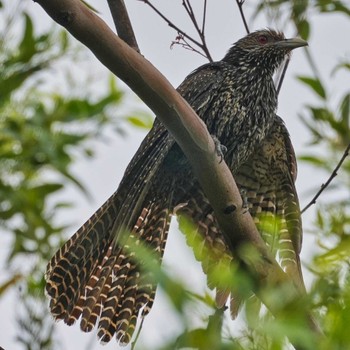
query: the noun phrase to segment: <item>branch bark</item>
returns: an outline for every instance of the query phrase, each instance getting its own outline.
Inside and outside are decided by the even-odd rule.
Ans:
[[[260,287],[287,287],[291,291],[293,302],[300,305],[300,294],[271,254],[261,237],[249,213],[242,209],[242,199],[229,169],[217,154],[214,143],[205,125],[188,104],[178,93],[158,70],[149,62],[117,36],[111,30],[98,16],[91,11],[79,0],[36,0],[55,21],[66,28],[74,37],[88,47],[103,64],[129,86],[152,110],[172,134],[190,162],[196,175],[212,206],[227,243],[254,280],[254,291],[273,314],[278,315],[280,311],[278,304],[271,298],[265,297],[264,293],[260,293]],[[305,310],[305,317],[314,333],[319,335],[318,328],[309,313]],[[243,254],[244,248],[248,244],[255,248],[256,252],[253,259],[251,254]],[[294,344],[298,350],[304,347]]]
[[[119,37],[123,40],[130,46],[138,52],[140,52],[138,45],[129,17],[125,4],[124,0],[107,0],[112,16]]]

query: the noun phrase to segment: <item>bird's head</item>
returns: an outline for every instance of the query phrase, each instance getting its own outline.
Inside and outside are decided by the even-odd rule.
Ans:
[[[249,34],[236,42],[230,49],[223,60],[233,65],[242,67],[242,69],[256,69],[263,73],[264,71],[272,75],[278,67],[293,49],[308,45],[307,42],[299,38],[286,39],[283,33],[268,29],[264,30],[260,30]]]

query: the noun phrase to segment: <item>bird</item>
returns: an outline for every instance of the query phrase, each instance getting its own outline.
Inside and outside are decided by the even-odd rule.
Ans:
[[[71,325],[80,319],[80,328],[87,333],[97,326],[97,335],[102,342],[108,342],[115,336],[119,344],[127,344],[131,341],[139,316],[142,320],[151,311],[157,288],[157,282],[145,268],[143,258],[138,259],[136,245],[146,247],[157,266],[161,265],[172,215],[178,216],[180,229],[188,219],[193,225],[193,235],[210,254],[205,258],[198,248],[194,255],[201,261],[204,272],[208,273],[208,286],[217,289],[216,301],[221,308],[230,297],[231,313],[235,317],[241,301],[233,294],[210,280],[210,269],[215,259],[226,259],[229,264],[234,259],[215,218],[214,211],[193,172],[187,159],[171,134],[156,116],[152,127],[129,164],[116,191],[56,253],[48,263],[45,275],[47,293],[50,299],[49,307],[54,318]],[[278,252],[281,265],[300,289],[304,288],[299,255],[301,247],[302,233],[299,205],[295,187],[296,169],[295,156],[288,132],[283,121],[277,114],[277,95],[273,80],[273,75],[293,49],[307,45],[306,41],[298,38],[286,39],[283,33],[270,29],[262,29],[249,34],[237,41],[220,61],[204,64],[188,75],[177,90],[205,123],[210,133],[219,144],[218,148],[232,173],[242,194],[243,204],[250,213],[271,250]]]

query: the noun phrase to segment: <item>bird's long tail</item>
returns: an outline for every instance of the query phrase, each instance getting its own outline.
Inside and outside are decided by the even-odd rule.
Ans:
[[[167,236],[171,213],[168,203],[150,201],[143,209],[130,235],[122,240],[123,246],[110,237],[100,238],[95,225],[100,226],[108,225],[107,221],[109,201],[104,205],[86,224],[55,256],[51,261],[47,274],[47,292],[51,298],[50,307],[52,313],[56,319],[63,319],[69,326],[81,317],[81,330],[90,331],[98,323],[98,335],[102,341],[108,342],[116,332],[117,339],[124,343],[128,343],[133,333],[139,312],[143,307],[142,316],[146,315],[152,306],[156,288],[154,281],[140,267],[140,262],[131,248],[139,242],[145,243],[160,261],[162,257]]]
[[[144,316],[151,310],[156,290],[156,284],[150,273],[144,271],[135,251],[135,244],[145,244],[160,265],[166,242],[172,210],[171,205],[171,194],[167,188],[167,196],[164,196],[164,187],[170,185],[165,181],[161,182],[165,186],[152,186],[158,182],[153,180],[158,176],[159,169],[167,150],[171,146],[166,133],[162,137],[157,133],[158,143],[149,139],[145,141],[129,166],[119,188],[102,206],[63,246],[53,257],[47,266],[46,277],[46,291],[50,298],[50,309],[55,319],[62,320],[69,325],[81,318],[80,326],[83,331],[91,331],[96,324],[98,328],[98,336],[103,342],[107,342],[115,335],[120,342],[125,344],[129,342],[133,334],[139,313]]]

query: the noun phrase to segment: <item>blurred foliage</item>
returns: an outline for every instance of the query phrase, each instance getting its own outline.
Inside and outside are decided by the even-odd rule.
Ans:
[[[312,135],[308,150],[300,159],[315,168],[321,170],[325,180],[333,173],[338,176],[334,178],[330,186],[325,190],[317,203],[313,231],[319,242],[320,253],[315,256],[310,268],[314,275],[314,284],[311,292],[312,302],[319,315],[319,319],[321,326],[327,335],[326,342],[322,344],[321,349],[347,349],[350,343],[350,336],[347,325],[350,319],[350,269],[350,164],[349,158],[350,132],[350,113],[349,104],[350,90],[344,91],[338,102],[330,98],[331,94],[325,85],[321,83],[319,79],[302,80],[317,96],[318,103],[313,105],[307,105],[301,117],[304,124]],[[349,61],[336,67],[335,71],[346,70],[345,75],[350,73],[348,67]],[[337,173],[333,172],[342,157],[347,156]],[[337,108],[331,108],[334,104]]]
[[[37,34],[33,19],[24,9],[25,5],[21,2],[3,1],[0,7],[0,16],[2,23],[0,35],[0,227],[2,234],[11,238],[11,243],[7,258],[5,274],[1,274],[0,297],[10,288],[19,285],[22,291],[17,293],[20,302],[17,320],[18,326],[18,341],[27,349],[50,349],[54,347],[51,341],[54,325],[51,317],[48,313],[47,302],[44,296],[44,284],[43,272],[48,261],[64,240],[64,234],[69,222],[60,223],[56,217],[71,207],[72,202],[59,200],[57,196],[69,182],[88,195],[86,190],[71,170],[77,156],[94,157],[94,150],[88,141],[102,139],[104,129],[111,128],[122,133],[126,122],[132,125],[138,124],[144,128],[148,120],[144,113],[139,122],[136,117],[115,117],[124,100],[124,94],[117,85],[114,77],[106,75],[98,96],[88,89],[94,85],[85,81],[83,90],[73,74],[66,76],[69,86],[57,88],[57,70],[62,68],[64,59],[75,61],[76,68],[84,56],[79,54],[80,47],[71,43],[65,31],[54,29],[43,31]],[[74,69],[74,65],[70,64],[70,69]]]
[[[350,342],[350,335],[347,327],[350,317],[349,283],[350,279],[350,177],[350,162],[348,152],[350,141],[350,91],[349,86],[336,86],[339,90],[337,94],[330,90],[331,83],[340,75],[350,77],[350,61],[342,59],[341,63],[335,66],[326,78],[322,78],[317,68],[317,61],[312,56],[312,50],[308,50],[306,57],[313,75],[298,77],[299,81],[314,94],[314,103],[306,105],[301,113],[301,119],[310,134],[310,140],[305,152],[298,158],[321,173],[325,182],[345,155],[345,159],[330,186],[325,189],[316,203],[314,224],[311,230],[316,237],[319,252],[314,258],[308,269],[313,273],[314,282],[310,295],[310,305],[314,310],[318,320],[327,337],[315,348],[320,349],[348,349]],[[348,1],[332,1],[328,0],[302,1],[267,0],[260,3],[257,8],[256,15],[263,11],[268,11],[274,18],[278,17],[286,23],[292,23],[303,38],[308,39],[312,33],[312,14],[325,15],[338,13],[350,19],[350,5]],[[318,187],[310,188],[310,193],[315,194],[320,188],[321,182]]]
[[[13,12],[8,1],[0,1],[0,16],[4,24],[0,33],[0,224],[3,233],[12,237],[11,249],[8,256],[6,276],[1,279],[0,298],[10,288],[20,285],[18,293],[19,309],[17,313],[18,339],[24,349],[55,349],[59,343],[54,336],[54,327],[46,305],[43,274],[47,261],[62,243],[64,233],[69,223],[57,223],[57,215],[70,207],[72,203],[56,199],[68,181],[87,194],[86,190],[70,170],[77,154],[93,158],[94,152],[87,141],[101,137],[106,126],[122,132],[124,121],[135,127],[150,128],[153,119],[143,112],[131,113],[120,118],[111,117],[125,100],[113,77],[104,84],[103,92],[98,95],[89,92],[90,85],[75,81],[74,74],[69,74],[65,77],[69,84],[68,93],[57,89],[50,81],[55,81],[55,68],[63,58],[79,64],[76,47],[64,31],[50,30],[37,34],[32,17],[23,10],[23,2],[11,3]],[[280,303],[281,317],[276,320],[251,297],[247,301],[243,316],[245,327],[233,335],[229,328],[230,316],[223,310],[216,310],[212,293],[196,294],[187,290],[182,283],[157,267],[149,252],[137,247],[137,254],[160,284],[182,325],[182,332],[157,349],[176,349],[187,348],[223,350],[228,349],[270,350],[290,349],[286,336],[306,349],[349,349],[350,295],[349,254],[350,242],[350,161],[346,159],[336,178],[317,201],[312,233],[317,237],[319,252],[308,267],[314,277],[312,289],[306,300],[301,300],[299,305],[290,304],[286,289],[260,291]],[[336,102],[327,82],[341,74],[350,74],[350,61],[344,60],[336,66],[330,76],[323,80],[310,50],[306,55],[312,75],[298,77],[299,82],[314,93],[316,102],[303,107],[301,118],[310,135],[310,142],[300,160],[321,172],[326,179],[337,165],[350,141],[350,90],[344,91]],[[280,29],[291,24],[305,40],[312,36],[312,19],[314,14],[325,15],[337,13],[350,17],[349,1],[313,0],[265,0],[254,2],[254,17],[263,14],[277,22]],[[239,295],[250,295],[251,280],[234,266],[228,269],[219,264],[208,278],[236,290]],[[306,326],[303,311],[312,309],[326,336],[323,340],[315,339]],[[201,254],[209,254],[196,239],[189,224],[182,221],[182,228],[197,257]],[[200,326],[193,327],[193,318],[200,319]],[[80,86],[79,93],[72,93],[74,86]],[[143,350],[142,343],[135,347]],[[230,278],[234,269],[235,279]],[[310,193],[317,192],[316,186]]]
[[[50,240],[60,236],[64,227],[55,225],[53,218],[57,211],[71,204],[64,202],[48,203],[49,198],[61,190],[67,180],[84,189],[71,172],[70,167],[74,161],[73,149],[83,151],[85,155],[92,156],[94,152],[87,147],[85,141],[101,134],[101,128],[113,122],[106,110],[113,103],[116,107],[121,101],[123,95],[112,82],[104,95],[94,101],[86,96],[81,97],[65,96],[53,91],[40,89],[39,75],[46,73],[59,57],[68,53],[69,47],[66,34],[62,32],[48,32],[39,36],[34,33],[32,20],[27,14],[23,13],[24,24],[22,36],[18,43],[13,43],[12,49],[8,47],[0,53],[2,67],[0,85],[0,162],[0,218],[2,227],[13,233],[15,241],[9,257],[9,262],[19,253],[28,253],[39,254],[46,261],[52,253],[52,244]],[[6,48],[6,43],[0,43],[2,48]]]
[[[266,0],[258,1],[255,7],[253,18],[257,17],[258,15],[262,13],[280,23],[279,27],[283,28],[288,24],[293,24],[301,37],[306,40],[310,37],[312,26],[310,20],[314,14],[331,14],[338,13],[343,14],[346,16],[350,16],[350,6],[349,1],[345,0]]]
[[[54,327],[51,316],[47,313],[47,307],[44,299],[28,294],[26,294],[19,306],[20,309],[17,318],[17,325],[19,330],[17,334],[16,340],[21,343],[24,349],[33,350],[48,350],[58,347],[54,345],[57,340],[53,335]]]

